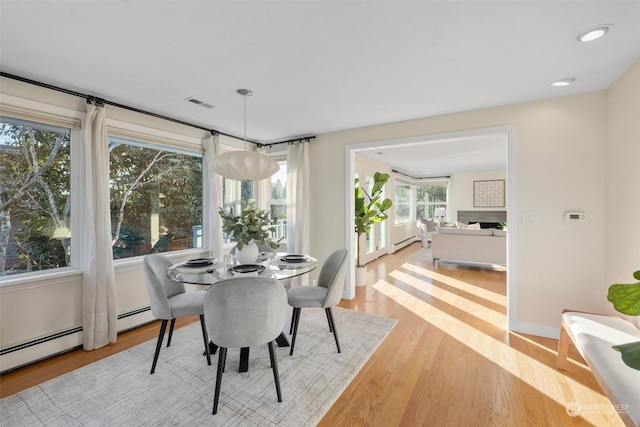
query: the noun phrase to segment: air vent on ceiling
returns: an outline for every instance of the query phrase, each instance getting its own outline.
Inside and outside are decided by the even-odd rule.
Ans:
[[[211,109],[215,107],[214,106],[205,102],[199,100],[191,97],[187,97],[189,98],[184,99],[192,103],[200,106],[203,107]]]

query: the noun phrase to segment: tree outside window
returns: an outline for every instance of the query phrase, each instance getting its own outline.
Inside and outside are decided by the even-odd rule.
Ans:
[[[109,138],[110,163],[111,217],[114,259],[126,258],[151,253],[165,252],[193,248],[201,246],[202,211],[202,160],[199,153],[189,153],[118,138]]]
[[[71,141],[69,129],[5,117],[0,119],[0,276],[63,267],[70,265],[71,243],[69,228],[71,202],[70,197],[70,147]]]
[[[426,219],[435,217],[434,216],[435,207],[447,207],[447,189],[448,185],[445,181],[441,182],[424,183],[417,186],[416,219],[424,218]]]

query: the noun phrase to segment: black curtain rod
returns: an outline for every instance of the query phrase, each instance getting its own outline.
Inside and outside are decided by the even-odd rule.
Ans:
[[[169,121],[209,132],[213,135],[214,134],[222,135],[240,140],[244,140],[244,138],[207,128],[177,119],[165,116],[155,113],[113,102],[91,95],[81,93],[40,82],[0,71],[0,76],[31,84],[37,86],[53,90],[75,96],[86,99],[89,102],[95,102],[99,104],[106,104],[131,111],[147,115]],[[259,147],[265,145],[273,145],[271,144],[262,144],[256,141],[246,139],[246,141],[254,144]]]
[[[445,178],[449,180],[450,176],[439,176],[419,177],[415,177],[402,172],[394,169],[392,169],[392,172],[418,181],[421,180],[425,180],[440,179]]]
[[[308,141],[309,143],[311,139],[315,139],[317,137],[315,136],[306,136],[308,137],[303,137],[292,139],[275,142],[267,143],[256,143],[258,148],[265,147],[271,147],[272,145],[287,144],[303,141]]]

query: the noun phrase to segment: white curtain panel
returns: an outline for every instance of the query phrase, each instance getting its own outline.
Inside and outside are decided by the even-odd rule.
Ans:
[[[83,349],[92,350],[116,342],[117,337],[117,306],[112,247],[111,221],[110,216],[109,155],[106,128],[106,114],[104,106],[96,106],[87,102],[87,113],[83,123],[85,174],[83,193],[83,220],[85,224],[82,237],[84,248],[81,264],[83,275]]]
[[[269,201],[271,197],[271,176],[262,180],[256,182],[256,194],[255,196],[257,207],[268,212],[269,208]],[[257,153],[258,152],[266,155],[266,147],[259,147],[255,149]]]
[[[309,190],[310,186],[309,179],[309,141],[301,141],[287,145],[287,153],[287,251],[290,253],[308,254],[309,248]]]
[[[222,205],[222,177],[213,170],[213,166],[220,151],[219,139],[219,135],[213,135],[203,141],[205,168],[204,179],[207,184],[202,187],[207,188],[209,193],[203,211],[203,223],[206,234],[205,244],[209,246],[209,255],[220,260],[224,259],[223,246],[223,239],[219,209]]]

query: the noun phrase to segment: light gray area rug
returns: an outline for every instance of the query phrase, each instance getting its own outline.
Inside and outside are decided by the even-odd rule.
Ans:
[[[421,261],[427,262],[425,261],[431,262],[433,261],[431,253],[431,249],[430,247],[428,248],[422,248],[408,258],[408,260],[415,261]]]
[[[278,403],[267,346],[251,348],[249,372],[238,373],[239,349],[228,349],[226,370],[223,376],[218,413],[211,415],[218,355],[212,356],[212,366],[207,366],[203,351],[200,324],[196,323],[175,331],[170,348],[162,348],[155,374],[149,375],[156,339],[152,340],[9,397],[0,400],[0,423],[3,427],[18,426],[284,426],[313,426],[319,421],[396,324],[395,320],[335,307],[334,313],[343,353],[337,353],[333,335],[329,332],[324,309],[303,309],[294,355],[289,357],[289,347],[277,349],[283,402]],[[288,333],[290,315],[285,326]]]

